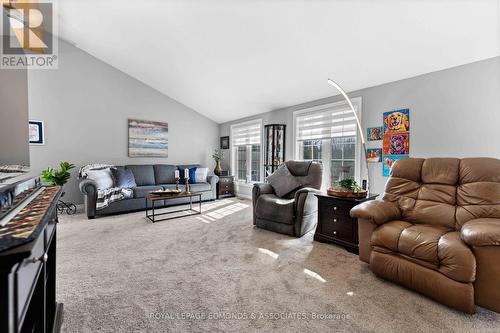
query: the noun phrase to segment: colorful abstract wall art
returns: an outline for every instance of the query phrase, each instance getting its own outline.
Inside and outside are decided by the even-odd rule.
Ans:
[[[400,109],[395,111],[383,112],[383,140],[382,159],[383,169],[382,167],[383,176],[388,177],[390,174],[390,169],[396,160],[403,158],[408,158],[410,153],[410,120],[409,109]]]
[[[371,128],[367,128],[367,141],[375,141],[382,140],[383,131],[383,127],[369,127]]]
[[[396,133],[394,134],[388,134],[384,135],[383,146],[383,155],[409,155],[409,133]]]
[[[386,112],[383,115],[384,130],[384,134],[393,133],[409,132],[410,130],[409,113],[409,109],[403,109],[399,110]]]
[[[390,175],[390,170],[395,161],[396,161],[403,158],[408,158],[408,155],[384,155],[382,160],[382,164],[383,176],[385,177],[389,177]]]
[[[367,151],[366,157],[368,162],[370,163],[374,163],[381,162],[382,153],[382,149],[378,148],[368,148]]]

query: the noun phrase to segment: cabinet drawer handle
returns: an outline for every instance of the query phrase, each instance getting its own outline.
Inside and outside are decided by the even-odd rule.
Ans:
[[[333,234],[336,235],[337,233],[337,231],[333,231]]]
[[[31,259],[33,263],[35,263],[39,261],[45,263],[48,261],[48,255],[49,254],[45,253],[43,255],[37,258],[37,257]]]
[[[336,206],[334,206],[333,209],[335,211],[339,208]]]
[[[334,223],[338,221],[337,220],[335,217],[333,220]]]

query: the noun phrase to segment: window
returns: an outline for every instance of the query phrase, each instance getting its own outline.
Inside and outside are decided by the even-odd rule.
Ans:
[[[262,166],[261,161],[261,147],[262,125],[261,120],[257,120],[234,125],[231,126],[232,150],[232,169],[237,181],[249,183],[261,181],[261,170]]]
[[[320,106],[306,110],[299,111],[294,114],[295,140],[295,158],[300,159],[321,161],[323,164],[323,189],[345,178],[352,177],[359,181],[359,168],[358,163],[360,156],[360,149],[358,139],[356,120],[351,110],[345,102],[341,102]],[[359,115],[361,107],[361,98],[354,98],[353,104]]]

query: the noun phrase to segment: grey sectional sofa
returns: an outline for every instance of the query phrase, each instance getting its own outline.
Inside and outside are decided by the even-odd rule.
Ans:
[[[130,169],[134,175],[137,187],[133,188],[133,197],[114,202],[102,209],[96,211],[97,191],[96,185],[93,180],[86,179],[82,180],[79,186],[80,190],[84,196],[84,204],[86,213],[88,218],[92,219],[99,215],[104,215],[142,210],[145,209],[145,198],[150,191],[161,189],[175,189],[175,182],[174,173],[177,168],[186,169],[184,168],[200,167],[200,165],[178,165],[156,164],[154,165],[133,165],[117,166],[117,168],[123,168]],[[219,179],[216,175],[209,173],[205,183],[190,184],[191,191],[196,192],[201,192],[202,201],[212,200],[216,200],[216,185]],[[164,207],[179,204],[188,203],[190,198],[180,198],[166,201],[157,201],[154,207]],[[185,186],[180,184],[181,189]],[[193,201],[198,199],[193,197]]]

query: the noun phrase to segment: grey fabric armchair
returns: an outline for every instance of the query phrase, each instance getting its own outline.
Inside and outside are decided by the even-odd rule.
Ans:
[[[315,194],[320,192],[322,180],[322,163],[311,161],[287,161],[285,163],[290,172],[302,185],[294,191],[282,197],[276,195],[271,185],[266,183],[259,183],[254,185],[252,193],[253,205],[253,223],[258,227],[272,231],[292,236],[301,237],[315,227],[317,222],[317,199]]]

